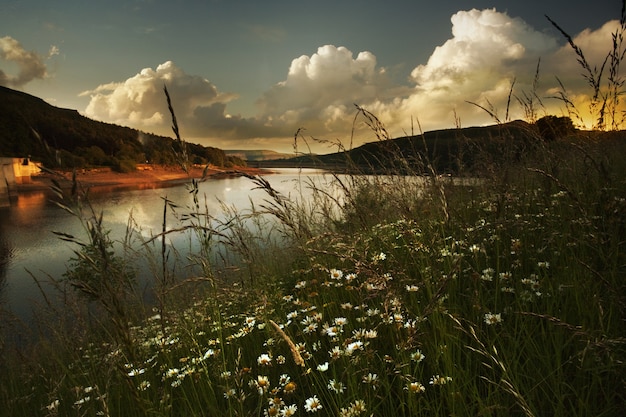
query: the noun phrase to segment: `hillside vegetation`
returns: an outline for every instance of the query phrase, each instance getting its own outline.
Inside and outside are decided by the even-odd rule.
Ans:
[[[57,108],[34,96],[4,87],[0,87],[0,155],[12,157],[25,157],[29,156],[35,160],[43,162],[46,167],[67,169],[100,166],[108,166],[120,171],[133,170],[137,163],[149,163],[165,165],[176,165],[176,152],[180,151],[178,142],[171,138],[146,133],[130,128],[92,120],[81,115],[75,110]],[[242,159],[232,156],[228,156],[220,149],[189,143],[185,143],[192,164],[212,164],[218,166],[245,165]]]

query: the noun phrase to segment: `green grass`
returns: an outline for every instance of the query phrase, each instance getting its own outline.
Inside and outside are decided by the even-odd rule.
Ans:
[[[125,327],[113,320],[120,318],[102,311],[99,320],[69,334],[59,329],[20,358],[4,361],[0,397],[2,415],[20,416],[45,415],[273,415],[306,414],[307,400],[321,405],[317,415],[442,415],[615,416],[626,407],[625,255],[626,171],[619,157],[625,151],[623,138],[600,144],[585,141],[548,144],[540,153],[517,167],[504,188],[490,179],[466,187],[442,179],[434,185],[401,177],[377,177],[340,178],[351,185],[351,200],[329,212],[322,194],[306,208],[273,195],[264,210],[286,219],[282,233],[291,233],[292,250],[285,252],[263,245],[255,249],[254,279],[246,280],[244,288],[208,275],[204,281],[170,283],[152,314]],[[197,215],[190,215],[190,229],[202,232]],[[296,228],[302,218],[319,223]],[[247,236],[248,254],[256,241]],[[407,192],[408,187],[420,187],[421,194]]]

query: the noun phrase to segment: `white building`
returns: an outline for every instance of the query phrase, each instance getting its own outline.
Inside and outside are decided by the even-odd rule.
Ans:
[[[41,164],[32,161],[28,158],[20,158],[0,157],[0,196],[5,196],[15,185],[22,184],[27,184],[31,182],[31,176],[38,174],[41,170]]]

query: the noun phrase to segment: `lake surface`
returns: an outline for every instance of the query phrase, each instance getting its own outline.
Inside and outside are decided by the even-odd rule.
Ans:
[[[44,281],[47,276],[59,278],[66,272],[68,263],[78,246],[60,239],[54,232],[60,232],[72,235],[86,241],[86,234],[78,219],[52,202],[54,196],[47,191],[25,193],[12,197],[10,206],[0,207],[0,321],[3,314],[14,316],[23,321],[29,321],[34,306],[42,302],[43,298],[32,275]],[[105,229],[110,230],[113,241],[123,239],[127,229],[128,220],[131,215],[135,222],[134,231],[148,238],[161,232],[163,223],[164,197],[177,204],[182,214],[193,201],[187,185],[179,185],[174,187],[133,190],[98,191],[91,193],[89,199],[96,211],[103,213]],[[202,207],[206,206],[210,214],[219,218],[223,204],[242,210],[249,209],[251,200],[257,204],[268,196],[264,191],[252,189],[256,186],[250,179],[243,177],[209,179],[199,185],[199,195]],[[325,181],[329,178],[321,171],[309,170],[282,169],[265,177],[275,189],[286,195],[300,195],[305,199],[308,192],[303,182],[312,180]],[[192,245],[189,237],[181,234],[168,235],[168,242],[175,248]],[[179,227],[182,223],[168,210],[167,225],[168,229]]]

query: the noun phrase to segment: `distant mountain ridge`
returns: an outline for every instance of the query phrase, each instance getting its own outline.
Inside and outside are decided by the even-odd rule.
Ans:
[[[270,150],[224,150],[225,154],[231,156],[235,156],[247,161],[258,161],[273,160],[288,159],[296,156],[293,154],[283,153]]]

